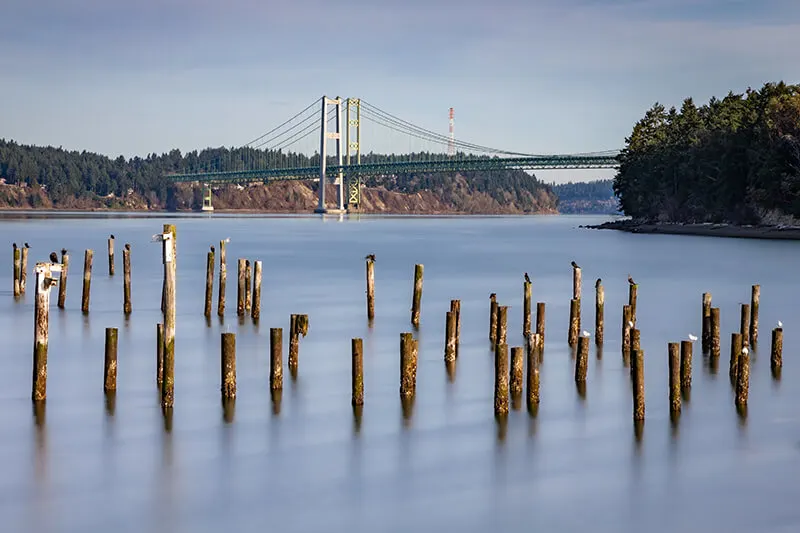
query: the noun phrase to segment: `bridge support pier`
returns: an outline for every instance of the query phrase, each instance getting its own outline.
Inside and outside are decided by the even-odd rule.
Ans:
[[[343,175],[341,169],[343,161],[341,129],[342,130],[341,98],[330,99],[323,95],[321,99],[321,123],[320,150],[319,203],[315,213],[323,214],[330,213],[344,213]],[[338,188],[338,209],[328,209],[326,205],[326,185],[328,181],[326,176],[327,154],[327,139],[336,139],[336,155],[339,171],[335,182]],[[327,132],[327,118],[329,106],[334,106],[336,114],[336,132]]]
[[[208,212],[213,212],[212,199],[212,191],[210,185],[206,183],[202,184],[203,190],[203,201],[201,211]]]

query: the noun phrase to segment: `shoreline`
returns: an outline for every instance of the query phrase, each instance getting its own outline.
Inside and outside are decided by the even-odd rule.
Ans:
[[[733,224],[721,223],[682,224],[678,223],[650,223],[638,222],[628,219],[605,222],[599,225],[580,227],[590,229],[609,229],[631,233],[652,234],[684,235],[718,237],[784,240],[800,240],[800,227],[782,226],[741,226]]]

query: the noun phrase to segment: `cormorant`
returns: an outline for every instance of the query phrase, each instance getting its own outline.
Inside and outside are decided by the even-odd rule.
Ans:
[[[61,252],[62,256],[67,254],[67,249],[63,248],[62,247]]]
[[[596,281],[595,286],[596,288],[600,286],[602,281],[601,278],[598,278]]]
[[[56,253],[57,252],[51,252],[49,258],[52,264],[53,263],[57,263],[58,261],[58,257]]]
[[[376,254],[369,254],[365,256],[365,259],[370,261],[373,262],[376,260],[375,255]]]
[[[27,243],[29,242],[25,242],[24,245],[25,248],[30,248],[29,244]]]
[[[576,268],[580,268],[575,261],[571,261],[571,263],[572,267],[578,269]]]
[[[129,243],[126,243],[125,245],[125,249],[129,251],[130,251],[131,247]]]
[[[490,295],[490,299],[495,299],[496,297],[496,293],[491,293]]]
[[[210,251],[213,253],[215,252],[215,248],[212,244],[210,247]]]
[[[531,281],[527,272],[525,273],[524,274],[525,282],[530,283]]]
[[[114,239],[115,238],[113,234],[111,234],[110,237],[112,239]]]

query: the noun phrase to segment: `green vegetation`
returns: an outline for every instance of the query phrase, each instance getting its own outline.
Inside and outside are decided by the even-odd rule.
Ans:
[[[708,104],[697,108],[691,98],[685,100],[680,110],[655,104],[635,126],[620,157],[621,166],[613,184],[624,213],[640,220],[662,222],[728,222],[742,224],[762,223],[766,224],[791,223],[800,216],[800,85],[767,83],[758,91],[748,89],[744,94],[730,94],[721,100],[712,98]]]
[[[613,179],[603,179],[586,182],[570,182],[562,184],[551,184],[552,191],[557,195],[559,202],[558,207],[560,212],[564,214],[613,214],[618,212],[618,203],[613,191]]]

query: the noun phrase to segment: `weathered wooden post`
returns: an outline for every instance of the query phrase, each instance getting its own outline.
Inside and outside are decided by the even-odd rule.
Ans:
[[[206,282],[205,287],[205,295],[204,316],[209,317],[211,316],[212,309],[213,287],[214,268],[215,260],[215,250],[213,244],[207,254]]]
[[[631,313],[631,309],[630,305],[623,305],[622,320],[622,356],[624,365],[627,366],[630,364],[632,355],[631,348],[631,332],[632,326]]]
[[[540,357],[543,353],[543,349],[545,340],[545,302],[537,302],[536,332],[536,334],[540,337],[539,341],[541,345],[541,350]]]
[[[509,355],[508,345],[504,343],[498,343],[495,348],[495,376],[494,399],[494,409],[495,415],[499,416],[506,415],[509,410],[509,363],[508,359]]]
[[[308,332],[308,315],[298,314],[292,314],[290,317],[290,323],[289,334],[290,332],[288,365],[293,376],[296,376],[298,366],[299,352],[299,335],[302,334],[304,338]]]
[[[680,366],[680,347],[678,343],[670,342],[668,346],[669,392],[670,404],[670,413],[674,415],[681,413],[681,389]]]
[[[412,306],[411,319],[412,325],[416,328],[418,328],[420,323],[421,297],[422,299],[424,265],[420,264],[415,264],[414,284]]]
[[[374,272],[375,254],[370,254],[366,256],[366,281],[367,289],[366,287],[367,301],[367,316],[369,321],[373,321],[375,314],[374,299],[375,295],[374,290]]]
[[[110,327],[105,329],[104,375],[104,392],[111,392],[116,391],[117,371],[117,363],[118,329]]]
[[[532,321],[532,311],[531,307],[532,301],[532,283],[527,278],[527,273],[525,273],[526,279],[523,285],[523,335],[527,337],[531,333]]]
[[[245,263],[245,259],[240,258],[238,261],[237,278],[238,283],[237,288],[237,316],[244,316],[245,310],[245,271],[246,267]]]
[[[278,390],[283,388],[282,350],[282,328],[271,328],[270,331],[270,386],[271,390]]]
[[[160,391],[161,390],[163,379],[164,357],[164,323],[157,323],[156,335],[157,359],[156,364],[157,372],[157,385]]]
[[[176,328],[176,271],[177,249],[176,227],[171,224],[163,224],[163,232],[160,237],[162,241],[162,255],[165,268],[164,297],[165,308],[164,315],[164,343],[162,389],[162,408],[171,409],[174,405],[175,332]]]
[[[250,261],[246,259],[245,264],[245,312],[251,311],[252,307],[252,269]]]
[[[729,366],[729,377],[732,386],[736,387],[738,376],[738,366],[739,356],[743,347],[742,335],[738,332],[734,332],[731,336],[730,363]]]
[[[582,287],[582,272],[580,267],[572,260],[571,264],[573,268],[573,294],[572,299],[579,300],[581,299]]]
[[[720,355],[720,330],[721,326],[720,319],[720,309],[712,307],[710,311],[710,325],[711,333],[710,344],[711,358],[718,360]]]
[[[533,334],[528,337],[527,349],[528,348],[527,358],[528,360],[527,373],[527,406],[528,410],[531,414],[535,413],[537,407],[540,401],[539,388],[540,382],[539,369],[541,345],[541,337],[537,334]]]
[[[26,291],[27,275],[28,256],[29,248],[29,244],[25,242],[21,250],[20,275],[19,273],[20,285],[20,291],[23,295]]]
[[[407,332],[400,334],[400,351],[401,361],[400,368],[401,372],[400,381],[400,391],[401,397],[409,397],[414,396],[416,387],[416,376],[417,368],[418,348],[417,341],[413,338],[412,333]]]
[[[236,376],[236,340],[235,333],[228,333],[221,333],[221,396],[225,399],[235,398],[237,389]]]
[[[451,301],[451,305],[450,310],[455,316],[455,349],[456,357],[458,356],[460,345],[461,319],[460,318],[461,306],[461,302],[458,298]]]
[[[50,292],[51,288],[58,282],[51,274],[60,272],[61,266],[57,264],[45,263],[37,263],[34,270],[35,274],[36,292],[34,310],[34,337],[33,360],[32,401],[38,402],[46,399],[47,365],[48,346]]]
[[[575,346],[578,340],[580,329],[580,300],[573,298],[570,302],[570,323],[568,335],[568,342],[569,346]]]
[[[508,306],[498,306],[497,319],[497,339],[496,344],[507,344],[507,316]]]
[[[690,340],[683,340],[680,345],[681,349],[681,386],[682,390],[687,391],[691,388],[692,380],[692,369],[693,347],[693,342]]]
[[[224,316],[226,301],[226,244],[230,239],[228,238],[220,241],[220,260],[219,281],[218,304],[218,316]]]
[[[67,277],[69,261],[69,256],[66,249],[62,248],[61,252],[62,256],[61,263],[62,268],[59,280],[58,307],[63,309],[65,306],[67,283]]]
[[[633,373],[633,417],[634,421],[643,421],[645,418],[645,395],[644,372],[644,353],[640,350],[636,350],[631,355],[631,362]]]
[[[363,342],[361,338],[353,338],[351,341],[352,365],[352,393],[351,406],[361,406],[364,402],[363,364]]]
[[[750,308],[749,304],[741,304],[740,325],[740,331],[742,338],[742,346],[749,346],[750,342],[749,338],[750,328]]]
[[[578,342],[574,377],[576,384],[581,384],[586,382],[588,365],[589,343],[589,337],[588,332],[584,332],[578,339]]]
[[[708,353],[711,349],[711,305],[712,297],[710,293],[703,293],[702,298],[702,316],[701,314],[702,321],[701,348],[703,353]]]
[[[13,243],[13,295],[15,298],[19,298],[21,291],[20,286],[21,264],[21,252],[18,247],[16,243]]]
[[[498,304],[496,298],[496,294],[492,293],[490,296],[490,308],[489,331],[489,339],[493,347],[497,342],[497,326]]]
[[[596,346],[602,346],[604,342],[604,290],[601,279],[598,278],[595,285],[596,291],[595,325],[595,342]]]
[[[112,276],[114,275],[114,246],[115,240],[113,235],[111,235],[108,240],[108,261],[109,275]]]
[[[124,314],[128,315],[132,312],[131,291],[131,262],[130,258],[131,248],[129,243],[125,243],[123,251],[123,308]]]
[[[750,320],[749,327],[750,325],[749,340],[750,344],[755,345],[758,339],[758,325],[759,317],[760,295],[760,285],[756,284],[751,286]]]
[[[634,283],[632,279],[629,276],[629,304],[631,311],[631,316],[630,320],[635,324],[637,323],[637,310],[638,288],[638,284]]]
[[[750,364],[749,350],[748,347],[744,346],[739,354],[736,390],[736,406],[741,409],[747,407],[749,392]]]
[[[446,312],[445,343],[444,360],[450,362],[455,361],[456,357],[456,315],[451,311]]]
[[[91,278],[91,273],[93,261],[93,250],[87,249],[85,252],[82,295],[82,313],[89,313],[90,294]]]
[[[261,300],[262,274],[262,261],[259,260],[254,262],[253,287],[251,318],[255,321],[260,320]]]
[[[511,395],[521,395],[523,388],[524,355],[523,347],[512,347],[510,350],[511,361],[510,370],[510,391]]]
[[[772,373],[774,377],[779,373],[782,367],[783,330],[780,326],[772,330],[771,345],[771,358],[770,360]]]
[[[631,350],[641,350],[641,339],[640,330],[635,327],[631,327],[630,333],[631,339]]]

